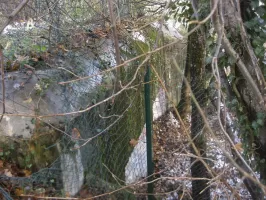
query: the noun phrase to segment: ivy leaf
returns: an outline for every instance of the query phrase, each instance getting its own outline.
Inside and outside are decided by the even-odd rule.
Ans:
[[[262,119],[258,119],[257,122],[258,125],[263,126],[264,125],[264,121]]]
[[[244,23],[245,26],[250,29],[251,28],[254,26],[254,21],[248,21]]]
[[[205,64],[210,64],[212,61],[212,57],[210,56],[208,57],[207,57],[205,61],[207,63]]]
[[[102,129],[96,129],[97,133],[98,133],[102,132]]]
[[[256,9],[258,6],[259,8],[259,1],[251,1],[251,6]]]
[[[262,119],[266,118],[265,117],[264,113],[260,112],[257,113],[257,118]]]
[[[237,99],[233,99],[231,103],[233,105],[237,105],[238,103]]]
[[[206,41],[206,45],[209,46],[213,43],[213,39],[210,37],[208,37]]]
[[[235,63],[235,59],[231,57],[228,58],[228,63],[232,65],[233,64]]]
[[[264,49],[259,46],[258,45],[255,49],[255,54],[258,55],[263,51],[263,50]]]
[[[256,9],[256,13],[261,16],[265,14],[265,10],[264,7],[260,6]]]
[[[252,124],[252,128],[255,130],[257,130],[259,126],[258,125],[256,121],[253,121]]]

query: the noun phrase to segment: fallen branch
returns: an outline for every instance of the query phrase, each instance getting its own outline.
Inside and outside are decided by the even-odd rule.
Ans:
[[[3,48],[1,44],[0,49],[0,61],[1,75],[2,81],[1,79],[2,85],[2,114],[0,118],[0,122],[1,122],[5,113],[5,82],[4,77],[5,79],[4,68],[4,63]]]

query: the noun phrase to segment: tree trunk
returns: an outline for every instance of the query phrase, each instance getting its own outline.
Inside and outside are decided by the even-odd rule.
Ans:
[[[187,49],[186,60],[183,79],[182,84],[180,99],[180,100],[178,103],[177,109],[182,119],[185,119],[190,113],[191,115],[191,100],[190,91],[186,84],[185,83],[185,78],[190,84],[191,78],[190,73],[190,69],[192,58],[193,55],[189,53],[191,50],[193,43],[193,42],[191,39],[191,37],[188,37],[187,44]],[[191,31],[193,27],[194,26],[189,26],[188,31]]]
[[[226,41],[226,34],[223,43],[226,53],[230,56],[236,59],[236,79],[238,80],[235,84],[236,92],[240,95],[240,99],[243,103],[243,105],[247,111],[246,115],[250,124],[254,122],[256,123],[258,119],[258,113],[266,115],[265,98],[265,80],[260,68],[258,60],[251,45],[243,24],[243,20],[239,11],[240,6],[236,4],[232,4],[232,1],[228,0],[224,0],[221,5],[224,12],[218,14],[223,16],[225,20],[225,28],[231,35],[232,41]],[[262,180],[266,181],[266,162],[262,162],[266,160],[266,129],[265,116],[260,123],[260,125],[256,130],[250,126],[250,130],[242,133],[242,137],[249,147],[250,153],[255,149],[256,151],[255,156],[260,172],[260,176]]]
[[[183,80],[181,92],[181,98],[179,103],[177,109],[182,119],[183,119],[189,114],[191,110],[190,109],[191,105],[190,100],[190,93],[188,88],[186,85],[184,80]],[[187,55],[185,68],[184,75],[184,79],[187,79],[188,82],[190,82],[190,67],[191,63],[190,62],[191,57],[188,53]],[[188,45],[187,52],[191,51],[190,50],[189,48],[191,47],[191,41],[188,41]]]
[[[235,135],[234,131],[240,132],[244,132],[245,131],[240,128],[242,127],[238,127],[237,121],[233,119],[228,115],[226,115],[226,110],[228,110],[228,108],[224,106],[221,106],[221,110],[220,117],[222,121],[223,125],[231,139],[235,144],[238,143],[237,139]],[[263,193],[260,187],[253,181],[248,178],[244,178],[243,181],[253,200],[258,200],[263,199]],[[221,81],[226,89],[227,99],[229,101],[231,101],[236,98],[233,92],[230,87],[229,81],[228,81],[224,71],[221,68],[220,73],[220,75]],[[212,95],[208,97],[212,100],[212,102],[214,107],[217,109],[218,101],[217,96],[217,90],[214,86],[214,84],[210,84],[209,90],[213,90],[208,93]],[[232,155],[237,164],[246,172],[249,174],[251,173],[250,171],[245,164],[238,156],[234,150],[233,148],[232,151]]]
[[[189,58],[187,64],[190,68],[191,80],[191,89],[197,101],[203,109],[206,104],[206,99],[207,101],[205,90],[205,48],[206,50],[204,34],[199,30],[191,34],[188,39],[189,41],[187,54]],[[194,143],[200,154],[202,158],[206,157],[206,141],[204,133],[199,134],[202,130],[204,126],[203,120],[194,102],[192,102],[191,127],[191,138],[194,139]],[[192,195],[193,199],[198,200],[210,200],[210,191],[207,180],[192,180]],[[191,173],[193,178],[209,178],[208,172],[203,163],[199,160],[195,158],[191,158],[191,162],[192,164],[191,169]],[[196,153],[192,147],[192,153],[196,155]]]
[[[225,28],[225,32],[222,39],[222,44],[227,55],[231,57],[235,62],[236,67],[234,76],[236,77],[236,81],[230,83],[241,107],[241,110],[245,110],[247,112],[240,111],[241,117],[246,117],[245,124],[240,124],[241,130],[241,137],[247,152],[247,153],[252,154],[255,159],[260,172],[260,178],[265,181],[266,175],[266,162],[260,162],[266,160],[266,127],[265,118],[266,114],[265,99],[265,80],[260,68],[258,60],[256,57],[243,23],[243,14],[244,10],[242,10],[242,18],[241,18],[239,1],[224,0],[223,2],[219,4],[217,9],[213,16],[213,23],[217,33],[223,24]],[[261,191],[255,191],[257,185],[253,183],[250,184],[248,178],[243,180],[251,194],[253,199],[260,199],[264,197]],[[258,118],[258,113],[265,116],[260,119],[259,128],[257,123]],[[252,127],[251,124],[255,123],[256,128]],[[240,166],[241,164],[236,158],[236,160]],[[235,67],[232,63],[231,68]],[[213,0],[213,6],[216,2]],[[246,1],[246,3],[250,3],[250,1]],[[224,21],[224,24],[220,23]]]

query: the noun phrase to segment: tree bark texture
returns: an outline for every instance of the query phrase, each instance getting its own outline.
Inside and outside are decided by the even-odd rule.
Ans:
[[[181,98],[177,108],[179,113],[183,120],[190,112],[190,108],[191,104],[190,102],[191,98],[190,97],[190,93],[188,87],[186,85],[184,80],[183,81],[181,91]],[[187,55],[185,68],[184,75],[184,79],[188,79],[187,80],[189,83],[190,81],[190,56],[188,53]],[[191,41],[188,41],[188,46],[187,50],[188,52],[190,51],[189,47],[191,46]]]
[[[202,109],[206,104],[207,98],[205,90],[205,48],[206,50],[204,34],[199,30],[191,34],[188,39],[189,42],[188,47],[188,51],[187,53],[189,58],[186,65],[190,68],[191,82],[191,90]],[[200,134],[204,126],[203,120],[194,102],[192,102],[191,125],[191,137],[194,141],[194,143],[200,154],[202,158],[206,157],[206,139],[203,133]],[[207,180],[192,180],[192,195],[193,199],[198,200],[210,200],[210,191]],[[208,178],[209,175],[207,170],[202,162],[195,158],[191,158],[191,162],[192,164],[191,169],[191,173],[193,178]],[[196,153],[192,148],[192,153],[196,155]]]
[[[228,0],[224,0],[222,4],[223,8],[222,9],[224,13],[218,13],[223,16],[225,20],[225,30],[227,31],[224,36],[223,45],[227,54],[235,59],[236,58],[236,71],[235,75],[238,81],[235,84],[238,94],[240,94],[240,100],[247,111],[246,114],[250,123],[251,123],[257,120],[257,114],[260,113],[266,114],[265,97],[265,80],[260,68],[259,63],[252,48],[246,31],[243,24],[243,20],[240,13],[240,6],[236,4],[232,4],[232,1]],[[266,125],[264,117],[263,125],[258,129],[258,133],[255,135],[255,131],[251,131],[244,136],[249,143],[251,149],[255,149],[256,153],[254,154],[256,157],[260,171],[260,176],[262,180],[266,181],[266,162],[259,162],[266,159]],[[226,39],[226,35],[230,32],[231,37]],[[256,143],[256,147],[251,147]],[[242,10],[242,17],[244,12],[246,12]]]

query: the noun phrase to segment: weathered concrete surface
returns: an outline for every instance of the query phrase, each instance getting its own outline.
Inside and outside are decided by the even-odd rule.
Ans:
[[[35,115],[39,116],[78,111],[84,109],[97,101],[99,89],[101,91],[103,85],[108,85],[112,88],[112,82],[113,76],[112,72],[103,75],[99,75],[101,71],[108,67],[111,67],[116,65],[112,40],[106,39],[106,41],[100,41],[101,45],[94,44],[97,49],[98,58],[93,55],[89,49],[85,49],[86,52],[69,52],[62,56],[52,59],[51,69],[36,70],[34,73],[28,69],[23,69],[19,72],[6,72],[5,77],[6,101],[5,106],[7,114],[11,114],[12,116],[5,115],[0,125],[0,136],[7,135],[12,137],[17,136],[21,136],[27,139],[31,137],[35,127]],[[83,184],[84,180],[84,172],[87,166],[83,161],[85,156],[87,160],[91,159],[88,150],[93,151],[93,146],[89,144],[84,148],[80,148],[74,152],[70,152],[65,149],[61,151],[59,146],[57,150],[61,153],[59,158],[63,181],[64,191],[72,196],[78,192]],[[59,123],[67,128],[64,130],[69,133],[70,120],[74,120],[77,115],[42,118],[45,122],[51,123],[56,127]],[[61,82],[79,78],[79,77],[92,76],[91,78],[65,85],[60,85],[57,83]],[[4,112],[1,105],[2,95],[2,83],[0,80],[0,113]],[[81,136],[86,138],[91,136],[89,131],[82,131]],[[99,60],[109,63],[109,66],[102,67]],[[14,30],[20,31],[19,28]],[[104,97],[106,95],[100,94]]]
[[[63,183],[65,192],[69,192],[69,195],[74,196],[80,189],[84,182],[84,168],[82,164],[82,158],[81,153],[79,148],[72,153],[64,154],[60,155],[61,166]]]
[[[143,178],[147,176],[147,163],[146,132],[146,124],[145,124],[139,137],[137,145],[134,148],[133,152],[132,152],[128,162],[125,169],[125,180],[126,184],[131,184],[142,179]],[[167,103],[164,90],[160,88],[153,103],[153,120],[156,120],[166,112],[166,106]]]
[[[62,86],[57,83],[61,81],[66,81],[62,78],[69,76],[65,70],[59,69],[49,69],[47,70],[41,70],[33,73],[28,70],[29,76],[24,72],[8,72],[5,77],[6,99],[5,107],[7,114],[18,115],[21,116],[5,116],[0,124],[0,135],[17,136],[22,136],[26,138],[30,137],[34,127],[35,120],[32,116],[36,115],[40,116],[45,115],[51,115],[61,113],[78,111],[79,109],[84,108],[90,104],[89,93],[93,91],[101,82],[102,78],[98,75],[86,80]],[[93,66],[93,62],[85,61],[81,64],[84,66],[82,74],[80,76],[85,76],[97,74],[99,73],[99,69]],[[55,125],[66,118],[64,117],[50,117],[42,119],[45,121]],[[2,100],[2,83],[0,83],[1,90],[0,97]],[[0,111],[2,114],[2,105],[0,105]]]

